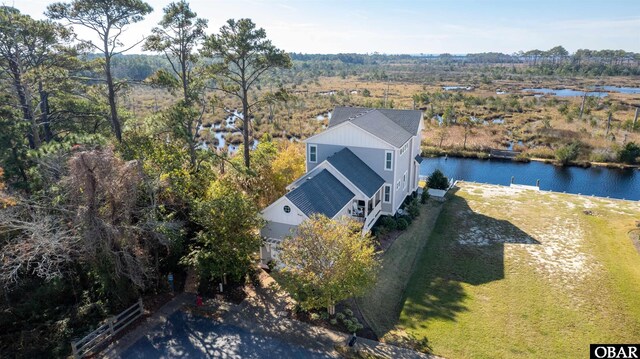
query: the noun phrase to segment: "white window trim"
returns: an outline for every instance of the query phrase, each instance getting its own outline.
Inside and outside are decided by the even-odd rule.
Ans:
[[[393,171],[393,151],[385,151],[384,160],[384,170],[387,171]],[[389,168],[387,168],[387,155],[390,154],[391,154],[391,167]]]
[[[406,143],[402,146],[400,151],[400,155],[402,155],[407,151],[409,146],[409,142]]]
[[[310,163],[317,163],[317,155],[318,157],[317,149],[317,145],[314,145],[310,144],[309,146],[309,150],[308,159]],[[311,160],[311,148],[314,148],[315,150],[315,160]]]
[[[384,187],[383,198],[383,203],[391,203],[391,202],[392,184],[385,184]],[[385,198],[387,193],[389,194],[388,199],[387,201]],[[387,191],[388,189],[388,193]]]

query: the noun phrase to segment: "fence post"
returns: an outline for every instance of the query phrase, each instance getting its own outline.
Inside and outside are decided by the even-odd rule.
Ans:
[[[81,357],[78,354],[77,345],[75,341],[72,341],[71,344],[73,357],[76,359],[78,359]]]

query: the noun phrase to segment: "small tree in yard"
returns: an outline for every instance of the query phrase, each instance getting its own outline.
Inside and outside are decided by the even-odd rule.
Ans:
[[[445,190],[448,188],[449,184],[448,178],[444,176],[444,175],[440,170],[436,169],[428,178],[427,180],[427,184],[428,188],[438,189]]]
[[[249,272],[256,259],[255,254],[259,249],[261,241],[257,231],[261,223],[257,208],[251,199],[225,180],[217,180],[212,182],[204,198],[195,202],[194,221],[204,228],[196,235],[196,241],[189,254],[184,260],[187,264],[194,265],[198,268],[201,276],[204,280],[223,279],[228,276],[232,281],[239,281]]]
[[[322,215],[314,215],[299,225],[296,236],[284,240],[279,258],[284,266],[280,273],[284,287],[304,310],[326,307],[331,315],[335,313],[335,303],[348,298],[364,294],[366,290],[375,283],[376,275],[379,264],[375,257],[375,251],[370,234],[362,237],[360,224],[349,219],[332,220]]]

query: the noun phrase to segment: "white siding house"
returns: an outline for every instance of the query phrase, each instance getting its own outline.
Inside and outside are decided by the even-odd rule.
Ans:
[[[267,223],[261,232],[265,242],[261,254],[263,262],[276,258],[278,245],[283,238],[292,234],[300,223],[316,212],[331,218],[349,216],[363,223],[363,233],[368,232],[381,215],[395,215],[406,197],[417,190],[419,181],[420,137],[423,127],[422,111],[339,107],[333,111],[328,129],[305,140],[306,146],[306,174],[288,186],[289,192],[264,210],[262,214]]]

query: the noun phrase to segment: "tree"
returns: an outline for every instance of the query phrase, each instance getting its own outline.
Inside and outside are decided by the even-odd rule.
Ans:
[[[239,281],[250,271],[256,260],[255,254],[259,249],[261,242],[258,230],[262,223],[257,208],[251,199],[226,180],[216,180],[211,183],[204,198],[197,200],[194,205],[193,221],[203,228],[196,236],[196,240],[184,262],[196,266],[199,270],[201,279],[208,280],[219,279],[225,283],[227,276],[234,281]]]
[[[163,53],[170,64],[172,75],[165,70],[161,70],[155,75],[161,84],[171,88],[179,87],[182,91],[183,99],[186,105],[190,105],[193,100],[198,99],[202,88],[202,82],[193,76],[199,59],[198,55],[194,51],[206,37],[207,19],[197,18],[197,14],[190,9],[189,5],[185,0],[168,4],[163,10],[165,14],[159,23],[160,27],[152,28],[152,34],[147,39],[142,49]],[[196,82],[200,86],[194,86]]]
[[[47,14],[50,18],[58,20],[63,19],[67,20],[70,24],[84,26],[95,32],[101,40],[101,44],[95,44],[88,40],[82,40],[86,45],[102,53],[104,60],[104,69],[110,113],[109,117],[114,135],[118,141],[122,142],[122,128],[117,109],[116,94],[120,86],[115,81],[112,74],[112,60],[115,55],[122,54],[137,45],[142,41],[123,49],[124,44],[119,40],[120,36],[129,24],[139,22],[154,9],[142,0],[73,0],[69,3],[58,3],[50,4],[47,8]]]
[[[48,93],[45,88],[46,77],[57,77],[56,82],[63,82],[66,76],[63,72],[68,71],[75,55],[70,49],[62,46],[71,40],[71,32],[62,26],[48,21],[32,19],[30,16],[21,14],[16,8],[1,6],[0,11],[0,68],[9,75],[23,118],[30,126],[27,136],[31,149],[37,149],[41,143],[41,126],[44,130],[45,140],[50,141],[52,136],[49,124],[49,118]],[[38,106],[40,111],[40,122],[36,113]],[[33,93],[38,93],[38,100],[34,99]],[[56,71],[62,67],[64,71]]]
[[[306,170],[306,163],[305,146],[300,143],[296,143],[288,141],[281,141],[278,147],[278,152],[272,163],[273,180],[275,189],[274,198],[278,198],[286,193],[286,187],[296,179],[302,176]]]
[[[580,143],[576,141],[562,147],[556,150],[555,155],[557,160],[563,165],[565,165],[574,160],[578,157],[580,149]]]
[[[197,67],[199,57],[195,50],[202,42],[206,36],[207,20],[198,18],[196,13],[192,11],[186,1],[182,0],[170,4],[163,9],[164,15],[158,27],[153,28],[143,47],[144,50],[163,53],[170,65],[170,71],[162,69],[156,72],[151,79],[151,82],[165,87],[172,91],[180,89],[182,93],[182,100],[171,108],[165,116],[169,120],[168,128],[178,138],[184,141],[189,149],[191,167],[196,167],[196,157],[198,129],[202,122],[202,116],[204,112],[204,101],[202,101],[202,95],[204,83],[201,79],[202,75]],[[196,110],[192,107],[198,102],[202,110]]]
[[[439,169],[436,169],[427,179],[427,188],[446,190],[449,186],[449,181]]]
[[[458,122],[458,123],[462,125],[464,129],[463,149],[466,150],[466,146],[467,140],[469,134],[473,134],[473,127],[475,126],[475,122],[470,118],[467,116],[461,118]]]
[[[250,133],[251,109],[264,100],[250,100],[251,92],[263,74],[268,71],[277,68],[290,68],[292,64],[289,55],[282,50],[278,49],[267,39],[265,30],[261,28],[257,29],[255,24],[249,19],[242,19],[238,20],[230,19],[220,30],[220,34],[214,34],[208,37],[203,45],[202,54],[217,61],[210,66],[210,73],[217,83],[216,88],[239,99],[242,103],[244,156],[245,166],[250,169],[250,158],[249,151],[251,146]]]
[[[283,279],[283,286],[304,309],[327,307],[330,313],[334,314],[334,305],[338,302],[354,296],[361,295],[374,284],[379,263],[376,258],[370,234],[363,236],[361,224],[349,219],[333,220],[321,215],[315,214],[300,224],[295,235],[283,241],[279,258],[284,267],[279,273]]]
[[[625,163],[632,164],[637,163],[640,159],[640,146],[633,142],[628,142],[624,147],[620,149],[618,156],[620,161]]]

